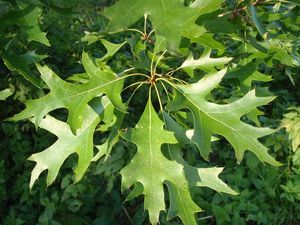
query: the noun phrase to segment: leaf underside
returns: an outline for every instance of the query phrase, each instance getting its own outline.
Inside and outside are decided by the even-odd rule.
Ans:
[[[103,113],[105,109],[111,106],[109,99],[103,96],[101,103],[99,101],[97,113],[89,105],[85,106],[83,113],[84,117],[83,126],[74,134],[67,123],[60,121],[49,115],[42,119],[39,125],[39,127],[48,131],[57,136],[58,140],[48,148],[41,152],[31,155],[27,160],[35,161],[36,165],[32,171],[30,183],[30,189],[44,170],[48,170],[47,179],[47,186],[51,185],[57,176],[60,168],[64,162],[71,154],[76,153],[78,156],[78,163],[74,171],[75,173],[75,182],[80,180],[88,167],[94,156],[94,146],[93,137],[95,129],[101,120],[100,116],[98,115]]]

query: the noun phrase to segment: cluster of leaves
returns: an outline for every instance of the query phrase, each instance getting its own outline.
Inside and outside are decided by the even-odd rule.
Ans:
[[[281,126],[287,130],[289,143],[293,152],[290,156],[288,168],[288,172],[287,176],[288,176],[287,182],[285,185],[281,185],[282,189],[286,192],[281,195],[286,198],[292,202],[294,202],[300,199],[299,184],[300,186],[300,158],[299,147],[300,143],[299,140],[300,136],[299,135],[299,123],[300,119],[299,115],[299,107],[292,107],[288,109],[288,113],[284,114],[284,117],[281,122]]]
[[[0,14],[1,23],[0,28],[0,33],[3,34],[0,43],[0,55],[7,67],[12,71],[16,71],[29,81],[38,87],[42,87],[41,82],[38,78],[34,76],[30,66],[30,64],[40,61],[46,57],[46,55],[39,55],[34,52],[36,51],[28,51],[27,46],[29,42],[38,42],[47,46],[51,45],[46,37],[46,33],[42,32],[39,25],[39,21],[42,11],[40,8],[31,4],[19,3],[14,1],[1,1],[0,4],[1,9]],[[19,35],[25,38],[14,38]]]
[[[194,200],[194,191],[201,187],[208,187],[217,191],[232,194],[237,194],[222,181],[218,177],[223,168],[205,166],[186,157],[192,152],[198,152],[198,161],[202,162],[210,159],[212,149],[218,154],[212,147],[212,141],[219,141],[225,138],[231,145],[239,162],[243,159],[246,149],[255,154],[259,160],[277,166],[281,164],[268,154],[267,148],[257,140],[274,131],[260,126],[258,116],[263,114],[257,107],[267,104],[274,99],[264,88],[255,90],[256,81],[267,82],[272,79],[268,74],[269,68],[280,65],[293,82],[292,76],[299,61],[297,49],[298,44],[297,35],[300,29],[292,25],[299,22],[297,5],[289,2],[272,3],[261,1],[226,1],[194,1],[190,2],[161,0],[138,1],[128,0],[121,0],[105,10],[103,14],[109,21],[103,33],[87,32],[82,41],[86,41],[90,46],[100,43],[107,51],[98,58],[92,58],[87,52],[83,52],[81,62],[84,72],[73,74],[64,80],[48,66],[37,64],[37,68],[50,91],[42,97],[27,101],[25,109],[8,120],[30,119],[35,125],[52,133],[57,137],[57,141],[42,152],[33,154],[29,159],[37,163],[31,174],[30,188],[34,184],[42,172],[47,170],[47,187],[54,182],[63,163],[75,152],[79,158],[74,169],[76,181],[80,181],[91,163],[99,160],[108,164],[119,147],[125,141],[135,144],[127,148],[127,159],[115,170],[122,175],[122,190],[131,189],[127,201],[144,194],[144,206],[148,213],[150,222],[155,225],[159,220],[160,212],[167,210],[167,220],[178,216],[184,224],[197,224],[195,214],[201,210]],[[7,45],[1,51],[1,56],[9,69],[17,70],[28,80],[40,87],[41,83],[28,69],[30,63],[39,61],[45,57],[34,54],[34,58],[15,54],[10,61]],[[25,26],[22,22],[14,22],[27,32],[29,41],[34,40],[47,45],[45,34],[40,31],[36,22],[40,14],[28,21],[27,14],[22,14],[20,21],[26,20]],[[116,61],[125,51],[131,61],[124,65],[116,65]],[[53,112],[62,108],[68,109],[67,121]],[[102,133],[105,137],[99,145],[94,143],[96,133]],[[23,62],[15,59],[21,56],[27,60],[21,66],[12,63]],[[5,16],[8,25],[13,24],[8,12]],[[1,93],[1,100],[11,93],[7,90]],[[123,31],[116,43],[116,32]],[[137,109],[144,112],[134,114]]]

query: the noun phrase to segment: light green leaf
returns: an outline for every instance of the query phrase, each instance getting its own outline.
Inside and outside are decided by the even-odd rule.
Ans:
[[[176,122],[168,113],[164,111],[163,114],[165,124],[168,129],[169,130],[173,132],[176,138],[180,144],[184,144],[189,145],[193,143],[193,138],[195,130],[193,129],[188,129],[183,127]],[[212,135],[211,141],[215,141],[220,140]]]
[[[101,61],[105,62],[109,60],[122,46],[125,46],[123,45],[127,42],[125,42],[118,44],[113,43],[108,41],[104,39],[100,39],[101,42],[105,47],[107,51],[106,55],[101,58]]]
[[[241,161],[246,150],[252,151],[261,161],[269,163],[273,165],[281,165],[273,157],[268,154],[267,148],[258,141],[258,138],[269,134],[273,132],[273,130],[266,128],[257,128],[243,122],[240,119],[243,115],[251,111],[257,107],[268,103],[274,99],[274,97],[256,97],[254,89],[241,98],[229,104],[220,105],[215,103],[209,102],[204,98],[219,84],[226,72],[226,68],[221,71],[209,74],[199,81],[189,85],[174,85],[177,91],[174,100],[168,104],[168,108],[172,110],[177,110],[187,108],[193,113],[194,119],[194,135],[192,139],[196,144],[202,156],[207,160],[211,150],[211,136],[214,134],[218,134],[223,136],[230,142],[234,149],[238,161]]]
[[[108,96],[111,102],[120,110],[125,110],[125,107],[122,102],[120,94],[123,86],[123,79],[116,76],[116,74],[105,72],[95,65],[87,53],[84,52],[82,58],[82,62],[85,69],[90,78],[88,82],[83,84],[71,83],[65,81],[58,77],[51,69],[46,66],[36,65],[41,74],[43,79],[50,89],[50,92],[46,95],[38,99],[31,100],[26,103],[26,109],[9,119],[12,120],[19,120],[27,118],[34,117],[36,126],[38,126],[42,119],[47,113],[60,108],[65,108],[69,109],[68,122],[74,132],[81,127],[83,123],[84,115],[83,113],[86,106],[92,99],[104,93]]]
[[[270,54],[274,54],[273,59],[276,59],[280,61],[280,63],[293,67],[298,66],[300,65],[297,61],[293,56],[291,47],[289,43],[287,44],[286,44],[279,40],[276,40],[270,39],[266,45],[266,46],[269,50]]]
[[[199,68],[207,72],[212,72],[210,71],[215,70],[215,67],[219,67],[220,66],[223,68],[225,64],[232,60],[232,58],[226,57],[212,58],[210,57],[211,51],[210,49],[206,49],[203,53],[199,59],[195,60],[193,56],[191,55],[186,59],[180,67],[182,69],[186,70]]]
[[[95,43],[95,42],[100,41],[104,46],[107,51],[107,52],[100,60],[104,62],[108,61],[126,42],[125,42],[118,44],[110,42],[104,39],[103,38],[102,36],[98,34],[93,32],[93,33],[86,32],[84,37],[80,40],[88,42],[88,45]]]
[[[48,38],[47,40],[46,33],[42,32],[39,26],[39,19],[42,13],[42,9],[35,7],[26,16],[20,19],[20,24],[26,28],[26,31],[28,35],[28,41],[36,41],[41,43],[47,46],[51,46],[50,45]]]
[[[51,146],[45,150],[39,153],[36,153],[29,157],[29,160],[34,161],[37,163],[31,174],[30,187],[31,188],[40,175],[44,170],[48,170],[47,179],[47,186],[51,185],[56,178],[60,168],[64,162],[70,155],[74,153],[78,154],[78,163],[75,169],[75,180],[76,182],[80,180],[88,167],[93,157],[93,136],[96,125],[100,122],[100,118],[97,113],[93,111],[93,109],[86,105],[83,112],[85,114],[82,128],[78,129],[76,135],[73,134],[68,124],[58,120],[49,115],[42,119],[39,125],[40,127],[49,131],[57,136],[58,140]]]
[[[107,27],[107,31],[112,32],[120,31],[130,26],[146,15],[147,15],[155,28],[156,33],[166,38],[168,48],[175,51],[179,45],[181,36],[191,37],[198,36],[204,33],[205,29],[195,24],[196,20],[200,15],[214,11],[218,9],[223,0],[205,0],[207,1],[197,0],[188,6],[184,6],[184,2],[180,0],[121,0],[104,11],[104,16],[110,19],[109,23]]]
[[[218,192],[222,192],[227,193],[233,195],[238,194],[230,188],[223,182],[218,178],[219,174],[222,172],[223,168],[216,168],[218,167],[210,168],[198,168],[191,166],[183,160],[177,147],[173,145],[167,145],[169,157],[184,167],[184,171],[185,175],[190,187],[208,187]],[[185,190],[175,186],[175,185],[171,186],[168,182],[167,184],[170,194],[170,207],[168,211],[168,219],[173,219],[176,215],[180,217],[184,224],[197,224],[194,218],[194,213],[202,211],[193,201],[189,196],[190,196],[189,190]]]
[[[4,100],[13,94],[13,92],[8,88],[9,89],[5,89],[0,91],[0,100]]]
[[[149,212],[149,217],[152,224],[154,224],[158,222],[160,211],[165,210],[164,196],[163,183],[165,179],[165,176],[171,172],[176,176],[175,174],[182,174],[182,168],[178,167],[175,171],[169,166],[174,167],[173,163],[166,159],[161,152],[161,145],[165,143],[171,143],[176,144],[176,140],[173,133],[164,130],[162,121],[159,118],[153,107],[150,98],[145,109],[145,110],[135,128],[121,134],[123,138],[137,145],[138,151],[131,161],[121,172],[123,189],[127,189],[131,186],[138,182],[143,185],[143,193],[145,196],[145,201],[144,206]]]
[[[96,42],[103,37],[101,36],[95,32],[90,33],[90,32],[85,31],[85,36],[81,38],[81,41],[86,42],[87,42],[88,45],[90,45]]]
[[[78,74],[74,74],[70,76],[66,79],[68,81],[80,83],[87,83],[89,80],[89,75],[86,73],[76,73]]]
[[[260,126],[260,122],[258,118],[258,117],[263,115],[265,114],[261,111],[257,109],[255,109],[246,114],[248,118],[254,122],[257,126]]]
[[[138,185],[134,192],[130,197],[143,193],[145,197],[144,200],[144,207],[149,213],[149,217],[152,224],[156,224],[159,220],[159,215],[162,210],[165,210],[164,193],[163,185],[167,184],[171,201],[168,213],[168,219],[179,216],[185,224],[197,224],[195,220],[194,214],[202,210],[192,201],[190,190],[191,186],[203,186],[210,187],[218,191],[221,191],[232,194],[236,194],[228,186],[218,179],[218,175],[222,169],[218,168],[209,168],[201,169],[190,166],[184,162],[179,153],[179,149],[175,148],[174,145],[166,145],[170,159],[167,158],[162,152],[162,145],[166,143],[173,144],[177,143],[173,133],[162,128],[164,124],[159,118],[151,103],[151,99],[149,98],[147,105],[139,121],[134,128],[122,133],[122,137],[136,145],[138,149],[136,154],[127,166],[121,171],[122,179],[122,188],[127,189],[134,185]]]
[[[197,223],[195,219],[195,213],[200,212],[202,211],[200,207],[193,201],[190,195],[192,195],[191,194],[188,188],[184,189],[183,188],[179,188],[171,182],[166,181],[170,197],[170,208],[169,206],[167,217],[169,221],[177,216],[182,220],[184,224],[193,225],[197,225]]]

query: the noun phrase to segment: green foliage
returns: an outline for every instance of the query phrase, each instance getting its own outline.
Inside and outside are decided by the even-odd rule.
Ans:
[[[199,186],[205,186],[213,188],[217,191],[235,194],[235,192],[229,188],[217,178],[222,169],[216,168],[199,169],[195,167],[191,167],[183,160],[178,152],[178,149],[168,144],[176,144],[177,142],[173,133],[163,130],[163,123],[159,118],[152,105],[150,97],[147,104],[139,121],[134,129],[126,132],[122,135],[125,139],[136,144],[139,150],[129,164],[121,171],[122,179],[122,184],[126,189],[136,183],[135,189],[131,192],[130,197],[131,198],[140,194],[144,194],[145,198],[145,207],[149,212],[149,217],[152,224],[157,223],[160,211],[165,209],[163,186],[164,181],[168,186],[170,198],[170,210],[168,213],[168,218],[171,219],[177,215],[180,217],[185,224],[196,224],[194,219],[194,214],[201,210],[192,200],[189,193],[189,189],[193,187],[192,185]],[[161,151],[161,145],[168,142],[166,149],[170,159],[166,158]]]
[[[4,100],[8,97],[13,94],[10,89],[6,89],[1,91],[0,92],[0,100]]]
[[[196,19],[203,14],[214,11],[219,8],[223,0],[208,0],[204,2],[199,0],[195,1],[188,6],[184,6],[183,2],[179,0],[151,0],[147,1],[137,0],[139,1],[131,0],[124,0],[126,1],[121,1],[105,10],[104,15],[110,20],[106,28],[108,32],[114,32],[123,30],[136,22],[145,15],[146,19],[149,15],[150,20],[155,28],[156,34],[165,38],[169,49],[176,50],[179,45],[181,36],[188,37],[194,37],[203,34],[206,30],[202,27],[200,27],[195,24]],[[127,14],[123,12],[127,10]]]
[[[272,131],[268,129],[259,128],[255,128],[247,124],[242,123],[240,119],[243,115],[249,112],[259,106],[268,103],[274,99],[271,97],[263,97],[257,98],[254,91],[247,93],[244,97],[229,104],[223,105],[219,105],[208,102],[205,99],[206,95],[219,83],[226,72],[226,70],[220,70],[219,72],[209,74],[199,81],[190,85],[177,85],[176,88],[179,92],[179,97],[176,96],[175,100],[169,103],[169,109],[176,110],[186,108],[190,109],[192,111],[194,120],[194,133],[192,139],[199,149],[202,156],[207,159],[211,151],[211,138],[213,134],[218,134],[223,136],[231,143],[235,150],[237,159],[241,162],[245,150],[249,150],[255,153],[261,161],[264,161],[276,165],[280,165],[267,153],[267,149],[258,142],[257,138],[270,134]]]
[[[117,76],[112,70],[104,70],[96,67],[87,54],[88,53],[83,53],[83,57],[82,59],[83,65],[86,69],[87,74],[90,78],[88,82],[83,84],[69,83],[63,80],[46,66],[37,66],[42,78],[49,87],[51,91],[41,99],[33,100],[27,103],[26,110],[10,119],[17,120],[34,117],[36,126],[38,126],[42,118],[48,113],[53,110],[64,107],[69,110],[68,122],[75,133],[77,129],[82,128],[84,115],[87,105],[92,99],[101,94],[106,94],[117,107],[122,110],[124,107],[121,101],[120,94],[122,87],[122,79],[117,77]]]
[[[17,71],[28,80],[37,86],[41,88],[41,84],[40,80],[35,77],[29,66],[29,64],[40,61],[46,57],[46,55],[39,55],[32,51],[26,52],[22,54],[18,54],[14,48],[17,46],[11,47],[13,46],[11,38],[17,35],[21,35],[23,31],[25,34],[26,42],[30,42],[35,41],[41,43],[45,45],[49,46],[51,45],[46,37],[46,33],[42,32],[39,26],[39,19],[42,12],[41,8],[37,7],[33,5],[21,4],[14,4],[12,3],[7,6],[9,10],[6,12],[0,14],[1,24],[0,29],[0,33],[4,34],[0,42],[0,54],[6,66],[12,71]],[[11,33],[5,34],[6,31],[14,26],[19,27]],[[19,38],[19,42],[13,43],[17,45],[22,44]],[[1,4],[6,5],[2,1]]]
[[[30,200],[28,185],[35,196],[31,196],[46,210],[28,217],[16,215],[16,207],[8,209],[3,224],[22,224],[31,219],[43,224],[144,224],[147,219],[153,224],[199,224],[203,220],[207,224],[268,224],[274,217],[277,224],[291,223],[297,220],[299,193],[299,166],[298,109],[286,114],[281,126],[290,134],[288,139],[283,130],[274,134],[277,122],[291,101],[291,93],[280,94],[275,85],[282,85],[280,79],[290,80],[289,85],[295,84],[299,63],[299,28],[293,24],[299,24],[298,5],[289,1],[276,3],[260,1],[204,1],[158,0],[141,1],[121,0],[113,4],[105,2],[94,15],[90,14],[88,6],[92,1],[82,5],[81,15],[75,14],[77,4],[69,6],[58,1],[26,1],[26,5],[6,1],[7,10],[0,15],[4,22],[0,27],[0,33],[6,33],[0,43],[0,54],[9,72],[3,67],[7,76],[1,88],[0,99],[18,105],[6,111],[5,117],[11,116],[1,127],[7,138],[14,133],[7,133],[8,126],[20,126],[8,122],[29,119],[43,136],[33,139],[46,138],[39,144],[35,144],[34,154],[29,146],[26,155],[16,161],[20,166],[26,158],[36,163],[29,180],[23,180],[23,201],[31,208],[37,205]],[[11,79],[16,71],[36,86],[45,89],[38,92]],[[72,20],[68,19],[55,23],[62,12],[74,19],[69,31],[63,34]],[[42,7],[46,8],[44,20],[49,40],[40,27]],[[274,87],[279,99],[271,103],[275,99],[266,86]],[[290,204],[295,205],[288,218],[288,210],[280,210]],[[97,204],[102,204],[106,210],[92,212]],[[122,206],[120,184],[127,202]],[[0,166],[6,168],[5,160],[7,156],[1,156]],[[46,177],[49,196],[45,191],[44,180],[38,177]],[[7,181],[9,172],[5,168],[2,177]],[[102,6],[111,5],[99,16]],[[294,153],[289,149],[288,140],[292,142]],[[25,101],[25,108],[14,100]],[[16,34],[21,34],[15,41],[10,40]],[[71,50],[66,43],[69,38],[72,44]],[[27,164],[26,173],[32,168],[32,164]],[[283,168],[273,167],[283,165],[277,161],[287,164]],[[35,75],[37,71],[41,74],[41,80]],[[138,207],[143,203],[146,212]],[[271,165],[261,165],[262,161]],[[234,152],[239,165],[236,165]],[[113,216],[122,214],[118,219]],[[268,104],[275,105],[274,110]],[[105,198],[114,199],[106,202]],[[102,193],[110,192],[111,196]]]
[[[300,119],[299,115],[300,113],[299,108],[295,108],[295,107],[293,108],[289,108],[289,112],[285,114],[284,113],[284,118],[282,121],[281,126],[284,127],[289,135],[289,138],[292,142],[292,150],[296,152],[300,144]]]

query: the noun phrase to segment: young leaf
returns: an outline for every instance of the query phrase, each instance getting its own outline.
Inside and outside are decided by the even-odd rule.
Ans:
[[[232,60],[232,58],[227,57],[210,58],[211,51],[210,49],[206,49],[199,59],[195,60],[191,54],[188,59],[186,59],[180,67],[182,69],[186,70],[199,68],[203,70],[203,71],[210,72],[210,71],[215,69],[215,67],[220,66],[222,66]]]
[[[105,61],[105,62],[109,60],[122,46],[125,46],[123,45],[127,42],[125,42],[118,44],[113,43],[108,41],[104,39],[100,39],[101,42],[105,47],[107,51],[106,55],[104,55],[101,59],[101,61]]]
[[[199,81],[190,85],[173,85],[177,91],[174,100],[168,104],[168,108],[171,110],[177,110],[187,108],[193,113],[194,119],[194,134],[192,139],[197,145],[202,156],[207,160],[211,149],[211,138],[213,134],[218,134],[224,136],[233,146],[238,161],[241,161],[246,150],[252,151],[261,161],[269,163],[273,165],[281,165],[273,157],[268,154],[267,148],[260,143],[257,139],[273,132],[270,128],[257,128],[243,122],[240,119],[243,115],[251,111],[257,107],[268,103],[274,99],[274,97],[256,97],[254,90],[249,92],[243,97],[229,104],[221,105],[209,102],[205,99],[209,92],[217,86],[226,72],[226,68],[221,71],[209,74]]]

